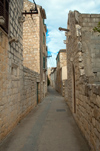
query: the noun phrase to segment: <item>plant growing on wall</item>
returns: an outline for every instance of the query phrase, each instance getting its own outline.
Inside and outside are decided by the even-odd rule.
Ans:
[[[99,32],[100,34],[100,21],[97,26],[93,28],[94,32]]]

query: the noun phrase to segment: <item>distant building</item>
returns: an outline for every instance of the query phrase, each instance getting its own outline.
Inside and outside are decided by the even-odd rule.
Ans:
[[[51,70],[50,66],[47,70],[48,79],[50,80],[50,76]]]
[[[54,89],[56,87],[55,83],[56,85],[56,67],[52,67],[51,69],[50,76],[50,84]]]
[[[57,71],[56,76],[56,90],[64,96],[65,94],[65,83],[67,79],[67,60],[66,49],[61,49],[58,54],[56,58],[57,66],[56,73]]]

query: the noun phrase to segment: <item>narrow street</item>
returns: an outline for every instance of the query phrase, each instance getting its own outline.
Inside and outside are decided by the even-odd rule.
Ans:
[[[5,140],[0,147],[0,151],[89,151],[89,148],[87,144],[81,134],[76,124],[68,107],[65,102],[63,97],[56,92],[53,88],[49,87],[48,90],[48,94],[42,103],[41,103],[22,120],[13,131]]]

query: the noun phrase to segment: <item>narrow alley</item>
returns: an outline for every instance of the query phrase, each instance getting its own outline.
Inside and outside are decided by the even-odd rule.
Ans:
[[[4,141],[1,145],[0,147],[0,151],[89,151],[89,148],[87,144],[81,134],[76,124],[68,107],[65,102],[63,97],[54,90],[53,88],[49,87],[48,90],[48,94],[46,98],[36,107],[21,121],[13,131]]]

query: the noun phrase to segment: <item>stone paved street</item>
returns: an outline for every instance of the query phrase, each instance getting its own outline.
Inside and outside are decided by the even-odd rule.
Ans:
[[[88,151],[90,150],[87,144],[81,134],[76,124],[68,107],[65,102],[63,97],[56,92],[55,90],[50,87],[48,89],[48,94],[44,101],[38,105],[35,109],[28,114],[28,116],[21,121],[14,130],[5,141],[1,144],[0,149],[0,151]]]

